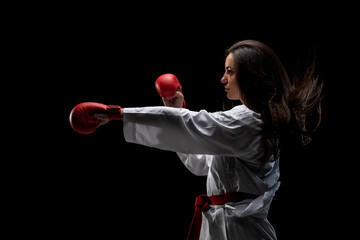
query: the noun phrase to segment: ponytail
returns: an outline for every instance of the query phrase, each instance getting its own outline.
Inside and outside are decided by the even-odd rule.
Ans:
[[[316,69],[316,64],[314,59],[310,66],[306,70],[303,76],[296,75],[293,77],[293,81],[291,89],[289,96],[289,107],[291,111],[291,119],[289,128],[291,133],[299,140],[302,145],[306,145],[311,141],[313,133],[317,130],[320,124],[321,120],[321,101],[323,97],[322,93],[323,83],[319,81],[319,77],[314,74]]]

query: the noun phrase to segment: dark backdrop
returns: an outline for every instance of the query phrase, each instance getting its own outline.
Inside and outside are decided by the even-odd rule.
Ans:
[[[290,74],[304,67],[313,54],[317,55],[319,77],[324,80],[323,121],[312,142],[302,149],[298,146],[290,147],[282,153],[281,166],[281,186],[274,199],[268,218],[276,229],[279,239],[306,239],[310,236],[325,236],[335,226],[333,205],[334,189],[346,192],[338,180],[341,176],[336,173],[342,165],[338,163],[342,158],[336,150],[342,142],[339,125],[339,92],[344,96],[339,80],[343,86],[349,81],[339,69],[346,61],[334,47],[349,33],[326,8],[313,9],[292,7],[274,12],[259,11],[255,9],[238,6],[234,9],[230,6],[210,11],[201,7],[193,8],[146,6],[116,7],[110,6],[84,5],[80,6],[49,6],[46,12],[33,14],[31,23],[24,21],[25,36],[29,39],[27,60],[33,65],[31,72],[39,75],[27,85],[37,88],[32,99],[45,109],[45,113],[35,112],[44,118],[37,121],[41,125],[29,136],[27,152],[35,156],[21,165],[25,175],[19,181],[23,217],[28,235],[44,236],[48,239],[63,237],[110,239],[116,238],[145,239],[185,239],[192,218],[194,198],[198,195],[206,192],[206,178],[193,176],[183,165],[174,153],[127,143],[123,140],[122,121],[112,121],[93,134],[85,136],[78,134],[71,129],[68,117],[72,108],[80,102],[91,101],[107,104],[118,104],[124,107],[156,106],[163,105],[153,85],[157,77],[165,73],[174,73],[181,82],[188,109],[215,111],[221,110],[225,95],[220,80],[224,70],[224,51],[238,40],[255,39],[264,42],[276,52]],[[32,136],[41,138],[39,144]]]

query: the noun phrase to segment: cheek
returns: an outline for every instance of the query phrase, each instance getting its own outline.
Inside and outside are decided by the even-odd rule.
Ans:
[[[231,77],[230,82],[229,80],[232,89],[236,90],[237,92],[239,89],[239,87],[237,81],[235,77]]]
[[[239,100],[241,96],[240,97],[241,93],[241,92],[237,81],[235,77],[231,79],[230,87],[231,91],[231,94],[234,99]]]

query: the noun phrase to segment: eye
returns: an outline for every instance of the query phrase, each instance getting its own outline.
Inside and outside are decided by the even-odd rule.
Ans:
[[[226,70],[227,74],[232,75],[233,73],[233,71],[228,69]]]
[[[226,66],[225,68],[225,72],[229,75],[233,74],[233,71],[231,67],[230,66]]]

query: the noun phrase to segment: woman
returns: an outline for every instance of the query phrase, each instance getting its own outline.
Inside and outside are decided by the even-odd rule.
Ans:
[[[276,239],[275,230],[266,218],[273,198],[279,187],[279,163],[281,143],[284,139],[297,138],[303,144],[310,142],[312,133],[318,128],[321,118],[321,99],[322,85],[314,76],[315,64],[310,66],[302,78],[295,77],[291,82],[282,64],[274,52],[263,43],[253,40],[244,40],[236,43],[226,51],[225,72],[221,79],[229,100],[238,100],[242,103],[227,111],[210,113],[204,110],[195,112],[183,108],[184,95],[178,90],[171,99],[163,98],[164,107],[124,108],[121,112],[124,123],[124,135],[126,141],[176,152],[183,163],[195,175],[207,175],[207,194],[197,198],[195,214],[188,239],[257,239]],[[108,122],[107,115],[94,113],[93,117],[97,122],[98,127]]]

